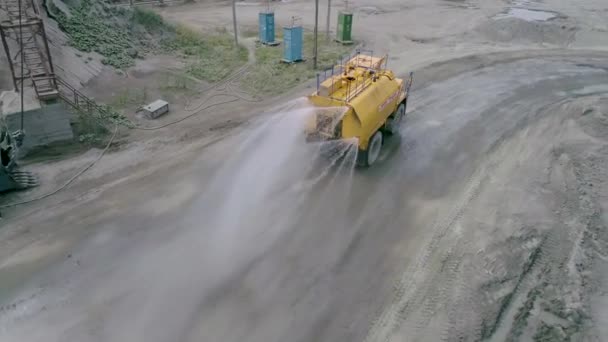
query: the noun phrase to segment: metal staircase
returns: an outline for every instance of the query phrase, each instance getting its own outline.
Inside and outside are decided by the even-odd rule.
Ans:
[[[82,113],[90,115],[100,114],[104,114],[107,110],[103,107],[99,105],[93,100],[82,93],[72,86],[67,82],[58,77],[55,77],[54,80],[57,85],[58,95],[61,100],[69,105],[76,110]]]
[[[19,13],[19,0],[0,0],[0,33],[5,51],[8,58],[16,92],[20,90],[21,82],[30,82],[40,100],[47,100],[59,98],[78,111],[90,114],[104,111],[104,108],[55,75],[51,56],[45,31],[44,24],[35,0],[21,0],[21,17]],[[21,54],[23,54],[23,75],[20,74],[21,70]]]
[[[0,0],[0,34],[5,51],[8,58],[15,89],[19,92],[21,82],[30,82],[40,100],[56,99],[59,95],[54,70],[43,21],[35,0]],[[21,3],[21,12],[18,8]]]

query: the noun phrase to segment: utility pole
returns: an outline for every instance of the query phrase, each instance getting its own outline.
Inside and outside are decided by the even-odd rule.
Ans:
[[[235,45],[238,51],[238,36],[237,27],[236,8],[236,1],[238,0],[233,0],[232,3],[233,20],[234,30]]]
[[[327,15],[326,32],[327,40],[330,41],[330,31],[331,13],[331,0],[327,0],[328,2]]]
[[[314,37],[313,66],[314,69],[317,69],[318,53],[318,25],[319,5],[319,0],[315,0],[315,20],[314,33]]]
[[[21,57],[20,64],[21,69],[20,72],[21,81],[20,98],[20,129],[22,133],[24,129],[24,85],[25,79],[24,75],[25,71],[24,69],[25,59],[24,49],[23,34],[23,25],[22,21],[24,13],[23,12],[23,5],[22,0],[18,0],[18,4],[19,8],[18,12],[19,18],[19,37],[20,59]],[[28,70],[28,72],[31,77],[31,71]],[[8,131],[7,134],[11,134]]]

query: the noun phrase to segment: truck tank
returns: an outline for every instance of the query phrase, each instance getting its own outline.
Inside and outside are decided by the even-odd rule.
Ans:
[[[408,95],[413,81],[413,72],[406,81],[395,76],[393,72],[386,67],[388,56],[375,57],[371,54],[363,54],[359,51],[344,63],[333,67],[317,77],[317,91],[308,97],[312,105],[323,109],[314,112],[307,122],[306,131],[307,141],[318,141],[340,139],[356,139],[359,151],[358,156],[358,164],[368,166],[374,163],[377,159],[386,136],[397,133],[406,111]]]

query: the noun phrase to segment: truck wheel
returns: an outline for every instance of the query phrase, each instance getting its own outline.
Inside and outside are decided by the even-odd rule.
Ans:
[[[392,134],[390,135],[398,134],[400,125],[402,122],[405,116],[406,110],[406,106],[405,101],[398,106],[398,107],[394,114],[388,119],[386,125],[386,129],[387,133]]]
[[[380,154],[382,146],[383,140],[383,134],[379,129],[372,137],[368,146],[368,150],[359,150],[357,158],[357,163],[362,166],[370,166],[374,164],[377,160]]]

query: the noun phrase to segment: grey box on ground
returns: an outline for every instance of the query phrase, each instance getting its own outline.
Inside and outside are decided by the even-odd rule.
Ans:
[[[169,111],[169,103],[163,100],[159,99],[143,107],[143,110],[146,116],[147,117],[151,119],[155,119]]]
[[[57,103],[49,104],[42,106],[30,104],[25,108],[23,115],[23,129],[25,133],[23,144],[19,149],[19,156],[21,157],[25,155],[34,148],[41,147],[56,142],[72,140],[74,136],[70,122],[72,114],[64,103],[58,101]],[[10,103],[3,103],[3,113],[9,130],[14,132],[21,129],[21,114],[20,110],[16,110],[15,106]],[[11,100],[9,96],[2,96],[4,100]]]

